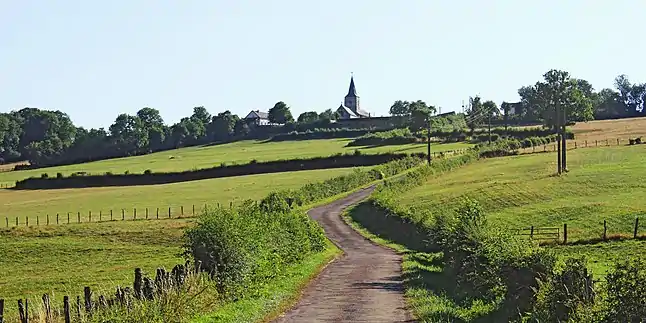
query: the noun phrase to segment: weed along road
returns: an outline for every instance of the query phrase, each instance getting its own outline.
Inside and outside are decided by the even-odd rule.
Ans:
[[[373,244],[344,223],[340,216],[344,209],[368,197],[375,187],[370,187],[327,205],[310,210],[309,215],[323,226],[327,236],[343,250],[344,254],[327,266],[315,280],[305,289],[301,298],[295,306],[280,317],[275,322],[393,322],[413,322],[407,309],[403,294],[404,290],[401,275],[401,256],[389,249]]]

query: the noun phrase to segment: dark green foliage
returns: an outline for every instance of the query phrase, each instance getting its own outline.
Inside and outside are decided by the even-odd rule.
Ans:
[[[402,128],[400,129],[395,129],[388,131],[369,133],[355,139],[347,144],[347,146],[357,146],[380,145],[399,145],[403,144],[414,143],[418,141],[418,138],[414,136],[412,132],[407,128]]]
[[[56,176],[58,178],[63,178],[64,176],[62,173],[58,172]]]
[[[617,263],[606,277],[606,295],[603,306],[603,322],[642,322],[646,317],[646,262],[640,259],[635,258],[629,260]]]
[[[152,170],[148,169],[147,168],[144,172],[144,174],[149,175],[147,174],[152,174]]]
[[[49,178],[49,175],[46,173],[42,173],[40,178],[45,179]]]
[[[540,322],[565,322],[576,317],[578,312],[591,307],[594,303],[595,299],[595,295],[592,274],[588,272],[585,258],[568,258],[561,269],[555,272],[552,276],[540,283],[539,291],[537,296],[538,300],[532,316]]]
[[[276,134],[269,140],[273,142],[299,140],[328,139],[339,138],[349,138],[362,136],[374,130],[368,129],[360,129],[338,128],[315,128],[311,129],[307,129],[302,131],[292,131],[285,133]]]
[[[187,230],[185,234],[187,241],[185,247],[187,258],[201,262],[203,270],[207,271],[216,282],[220,293],[226,297],[233,298],[240,297],[254,287],[275,276],[288,265],[300,262],[310,254],[322,251],[326,245],[323,230],[303,213],[272,209],[267,205],[257,206],[253,203],[246,203],[242,207],[231,209],[218,208],[208,210],[200,217],[196,226]]]

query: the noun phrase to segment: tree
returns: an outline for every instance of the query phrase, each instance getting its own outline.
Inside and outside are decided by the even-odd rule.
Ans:
[[[165,140],[165,125],[159,111],[153,108],[145,107],[137,112],[137,118],[139,118],[142,127],[147,136],[147,139],[149,151],[153,151],[162,147]]]
[[[136,116],[131,116],[127,114],[120,114],[115,120],[115,122],[109,127],[110,135],[116,150],[121,151],[125,154],[138,153],[143,148],[148,146],[148,133],[144,127],[142,121]]]
[[[225,141],[234,135],[234,130],[236,123],[240,118],[236,115],[233,114],[228,110],[213,117],[208,129],[209,134],[212,140],[217,141]]]
[[[490,100],[487,100],[482,104],[483,108],[483,112],[489,117],[496,117],[500,115],[500,110],[495,102]]]
[[[408,116],[412,113],[411,112],[410,102],[406,101],[398,100],[394,102],[389,111],[391,115],[396,116]]]
[[[519,94],[524,105],[529,109],[533,110],[533,114],[537,116],[546,126],[554,128],[556,124],[556,114],[557,109],[565,109],[566,113],[566,117],[568,121],[589,121],[594,117],[592,104],[594,99],[592,89],[587,82],[571,78],[568,72],[557,70],[550,70],[543,75],[544,81],[538,82],[533,86],[529,87],[524,87],[519,90]]]
[[[619,93],[619,100],[623,103],[625,110],[627,116],[636,116],[645,113],[644,105],[646,98],[646,84],[633,84],[629,81],[627,76],[622,74],[615,79],[615,86]]]
[[[488,113],[484,110],[484,106],[480,97],[477,95],[469,98],[470,103],[467,111],[466,122],[472,133],[478,127],[484,124],[488,117]]]
[[[322,120],[328,120],[326,121],[336,120],[340,117],[339,116],[338,112],[334,111],[331,109],[327,109],[319,115],[319,119]]]
[[[234,135],[237,137],[243,137],[247,136],[250,132],[250,130],[248,125],[246,121],[242,119],[238,119],[235,123],[234,128]]]
[[[270,122],[278,124],[284,124],[289,123],[294,121],[290,109],[283,101],[278,101],[268,112],[269,116],[268,117]]]
[[[410,127],[412,131],[416,131],[427,127],[428,119],[433,113],[435,110],[435,108],[431,106],[431,107],[427,106],[424,102],[418,101],[415,103],[410,105],[411,109],[410,114],[411,123],[410,121]]]
[[[299,115],[297,121],[298,119],[298,123],[307,124],[313,123],[319,120],[319,115],[315,112],[304,112]]]

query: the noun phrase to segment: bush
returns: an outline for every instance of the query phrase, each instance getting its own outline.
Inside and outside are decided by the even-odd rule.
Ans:
[[[603,305],[603,318],[605,322],[641,322],[646,316],[646,262],[638,258],[634,258],[629,260],[618,262],[606,276],[606,296]]]
[[[62,178],[65,176],[61,173],[59,171],[56,175],[56,178]]]
[[[149,175],[152,174],[152,170],[148,169],[146,169],[143,174],[145,175]]]
[[[399,129],[395,129],[388,131],[384,131],[372,133],[368,133],[362,136],[355,139],[347,144],[347,146],[357,146],[380,145],[398,145],[403,144],[414,143],[418,141],[418,138],[413,135],[411,131],[407,128],[403,128]]]
[[[200,217],[196,226],[187,230],[185,250],[188,257],[201,262],[202,268],[211,275],[218,287],[218,291],[223,295],[234,298],[243,294],[245,290],[256,286],[273,277],[288,265],[302,261],[309,254],[322,251],[325,246],[325,237],[321,228],[310,220],[305,214],[296,212],[267,211],[253,203],[246,203],[241,207],[232,209],[218,208],[210,210]]]
[[[49,178],[49,177],[48,173],[42,173],[40,178],[45,179]]]

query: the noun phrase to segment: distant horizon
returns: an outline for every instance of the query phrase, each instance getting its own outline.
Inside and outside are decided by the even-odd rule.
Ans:
[[[539,3],[528,3],[509,0],[457,3],[422,0],[412,0],[403,5],[380,0],[330,1],[323,3],[305,3],[294,0],[281,0],[270,3],[254,0],[236,2],[199,0],[163,3],[151,0],[96,2],[26,0],[0,3],[0,89],[0,112],[16,111],[25,107],[63,111],[78,127],[107,129],[121,113],[133,114],[145,107],[157,109],[168,125],[192,114],[193,107],[204,106],[212,115],[228,110],[242,118],[251,110],[267,111],[279,100],[290,106],[295,119],[301,112],[335,110],[347,92],[350,76],[354,76],[362,108],[376,116],[387,116],[389,108],[395,100],[422,100],[447,112],[460,112],[470,96],[480,95],[485,100],[518,102],[518,88],[536,83],[550,69],[566,70],[574,77],[588,80],[596,90],[613,87],[614,78],[625,73],[632,82],[646,83],[646,66],[639,64],[646,45],[634,41],[642,27],[640,13],[646,11],[646,3],[625,0],[596,2],[585,5],[550,0]]]

